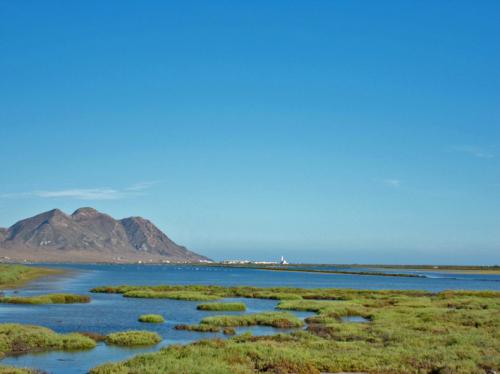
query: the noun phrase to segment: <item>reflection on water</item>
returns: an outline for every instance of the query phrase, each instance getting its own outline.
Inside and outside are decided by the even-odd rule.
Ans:
[[[201,333],[174,329],[175,324],[197,324],[203,317],[212,315],[253,313],[274,310],[277,304],[275,300],[245,299],[226,299],[226,301],[243,301],[248,307],[247,312],[209,312],[196,310],[197,302],[160,299],[133,299],[114,294],[90,294],[93,300],[88,304],[52,305],[18,305],[0,304],[0,323],[15,322],[45,326],[62,333],[79,331],[106,334],[117,331],[133,329],[153,330],[159,333],[165,339],[155,347],[131,349],[108,346],[101,343],[93,350],[81,352],[52,352],[9,357],[2,360],[1,364],[37,368],[52,373],[85,373],[91,368],[105,362],[122,360],[139,353],[157,351],[160,347],[172,344],[182,344],[201,339],[215,337],[228,338],[221,333]],[[169,265],[160,266],[140,265],[56,265],[72,270],[69,274],[47,278],[31,284],[17,292],[22,295],[32,295],[51,292],[66,292],[88,294],[90,289],[97,286],[128,284],[132,285],[179,284],[210,284],[230,286],[249,285],[260,287],[274,287],[281,286],[314,288],[327,287],[369,289],[420,289],[434,291],[446,289],[485,289],[500,290],[500,275],[473,275],[439,274],[440,278],[407,278],[263,271],[250,269]],[[139,314],[162,314],[167,321],[163,324],[144,324],[137,321]],[[290,331],[258,326],[237,329],[238,333],[249,331],[256,335],[274,334],[278,331]],[[295,313],[303,319],[312,313]],[[357,319],[348,322],[365,322]]]

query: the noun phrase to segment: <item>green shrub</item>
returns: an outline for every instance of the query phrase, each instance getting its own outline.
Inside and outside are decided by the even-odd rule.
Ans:
[[[113,333],[107,335],[106,340],[107,344],[123,346],[137,346],[154,345],[159,343],[162,339],[160,335],[156,332],[142,331],[135,331],[132,330],[128,331]]]
[[[234,302],[232,303],[213,303],[201,304],[197,306],[198,311],[199,310],[206,311],[245,311],[247,306],[243,303],[238,302]]]
[[[224,329],[223,327],[223,331],[222,329],[224,335],[234,335],[236,334],[236,330],[234,328],[230,327],[225,327]]]
[[[48,294],[46,295],[42,295],[26,297],[17,296],[9,297],[4,297],[0,298],[0,303],[19,304],[29,304],[33,305],[44,304],[61,304],[84,303],[90,303],[90,297],[85,295],[63,294]]]
[[[59,334],[45,327],[17,324],[0,324],[0,356],[4,354],[14,354],[53,350],[81,350],[94,348],[96,345],[95,341],[87,337],[77,333],[67,334]]]
[[[144,315],[141,315],[138,319],[139,322],[148,323],[164,323],[165,321],[164,317],[160,315],[156,314],[148,314]]]

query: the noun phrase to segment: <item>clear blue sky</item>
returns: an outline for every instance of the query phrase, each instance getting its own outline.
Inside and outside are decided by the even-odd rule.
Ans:
[[[148,217],[176,241],[216,259],[229,258],[275,259],[282,254],[294,261],[378,263],[500,263],[500,2],[496,1],[109,1],[0,1],[0,226],[9,226],[15,221],[55,207],[71,212],[79,206],[93,206],[118,218],[133,215]]]

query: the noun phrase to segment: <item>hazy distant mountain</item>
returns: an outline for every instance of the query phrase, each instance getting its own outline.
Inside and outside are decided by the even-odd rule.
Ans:
[[[92,208],[80,208],[71,215],[67,215],[58,208],[20,221],[7,229],[0,228],[0,255],[14,259],[25,259],[35,261],[73,261],[78,262],[117,261],[150,261],[193,262],[207,260],[207,258],[190,251],[184,247],[178,245],[170,239],[150,221],[140,217],[133,217],[117,220]]]

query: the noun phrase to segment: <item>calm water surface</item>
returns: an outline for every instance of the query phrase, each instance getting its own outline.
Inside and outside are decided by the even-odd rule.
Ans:
[[[155,351],[165,345],[186,343],[204,338],[225,337],[221,334],[178,331],[173,328],[176,324],[196,324],[205,316],[221,314],[240,314],[244,312],[205,312],[196,310],[197,302],[170,300],[124,298],[120,295],[110,294],[91,294],[92,300],[90,304],[28,306],[0,304],[0,323],[14,322],[46,326],[58,332],[84,331],[105,334],[112,332],[131,329],[142,329],[156,331],[165,339],[155,347],[128,349],[99,344],[94,350],[79,352],[56,352],[24,355],[6,358],[0,362],[6,365],[37,368],[50,373],[86,373],[89,369],[105,362],[122,360],[140,353]],[[226,286],[248,285],[262,287],[294,287],[317,288],[323,287],[369,289],[417,289],[435,291],[447,289],[500,290],[500,275],[455,274],[407,270],[398,272],[413,272],[428,276],[424,278],[411,278],[282,272],[237,268],[167,265],[50,265],[70,270],[67,275],[45,278],[17,291],[21,295],[33,295],[52,292],[64,292],[88,294],[91,288],[103,285],[211,284]],[[244,301],[248,308],[245,313],[251,313],[274,310],[278,302],[271,300],[247,299],[226,299],[226,301]],[[147,313],[162,314],[166,319],[166,324],[142,324],[137,321],[138,316]],[[266,327],[238,328],[238,334],[250,330],[254,335],[273,334],[282,330]],[[294,313],[303,319],[310,313]]]

